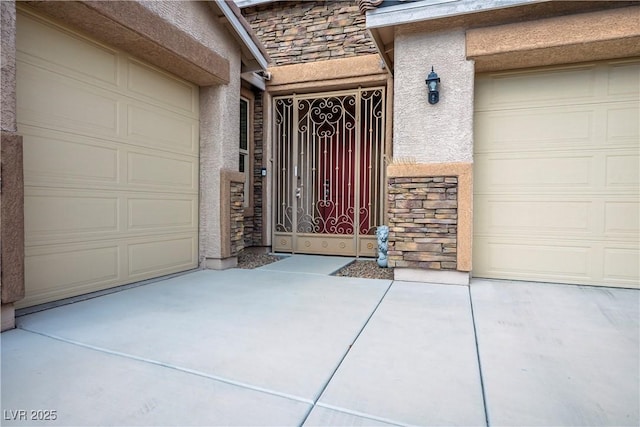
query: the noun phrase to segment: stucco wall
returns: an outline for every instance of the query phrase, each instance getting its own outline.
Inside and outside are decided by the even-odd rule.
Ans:
[[[416,163],[471,162],[473,157],[472,137],[473,125],[473,93],[474,71],[473,62],[466,60],[465,49],[465,33],[463,29],[434,33],[429,33],[400,29],[396,35],[395,44],[394,107],[394,131],[393,154],[394,158],[410,159]],[[430,105],[427,100],[427,91],[425,80],[432,66],[441,79],[439,104]]]
[[[16,96],[15,89],[16,85],[15,64],[15,56],[16,52],[15,39],[15,33],[16,13],[14,1],[0,1],[0,23],[1,41],[0,52],[1,56],[0,69],[1,88],[0,93],[1,98],[0,113],[1,130],[7,132],[16,132]]]
[[[1,55],[0,64],[1,97],[0,112],[0,179],[2,186],[0,193],[0,268],[1,330],[12,329],[15,325],[13,303],[24,297],[24,250],[23,167],[22,137],[15,133],[17,129],[16,114],[16,53],[15,36],[16,14],[15,1],[1,1],[0,6]]]
[[[199,85],[224,84],[230,80],[228,60],[217,51],[229,41],[214,34],[213,27],[221,30],[222,24],[217,18],[220,13],[214,13],[211,19],[211,29],[204,25],[198,26],[197,20],[189,33],[185,28],[181,28],[174,15],[181,16],[175,9],[177,5],[170,2],[145,3],[134,1],[124,2],[81,1],[77,2],[27,1],[20,4],[27,5],[111,46],[122,49],[141,59],[149,62]],[[211,14],[208,9],[203,9],[200,2],[184,2],[186,10],[196,9],[195,13]],[[202,38],[208,41],[205,45],[191,34],[202,30]]]
[[[640,55],[640,6],[630,7],[542,19],[494,26],[468,29],[467,34],[467,56],[474,60],[476,72],[480,72],[602,60],[606,59],[634,57]]]
[[[142,1],[141,4],[145,7],[172,24],[215,52],[226,58],[233,54],[237,48],[237,44],[233,38],[221,24],[220,20],[215,17],[213,12],[206,2],[198,1]]]
[[[228,85],[220,86],[201,87],[200,92],[200,244],[200,258],[220,258],[222,254],[221,241],[221,227],[220,210],[221,198],[231,196],[220,194],[220,174],[223,169],[238,170],[239,113],[240,91],[240,78],[231,81]],[[239,54],[230,60],[231,75],[240,75],[240,59]]]

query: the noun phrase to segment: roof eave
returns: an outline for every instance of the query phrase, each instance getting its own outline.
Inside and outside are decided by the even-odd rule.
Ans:
[[[366,27],[370,32],[379,53],[389,71],[393,74],[394,69],[393,46],[395,42],[395,27],[402,25],[448,18],[463,15],[530,4],[547,2],[552,0],[425,0],[421,1],[401,3],[393,6],[380,7],[366,12]]]
[[[222,1],[211,1],[211,4],[221,12],[225,19],[225,22],[240,45],[242,52],[242,73],[255,71],[266,70],[269,63],[269,58],[266,51],[242,16],[239,10],[235,4]]]
[[[386,46],[382,37],[378,29],[373,28],[368,30],[374,42],[374,44],[388,71],[393,75],[394,70],[393,65],[393,55],[388,52],[385,46]]]
[[[268,3],[272,3],[276,1],[274,0],[234,0],[238,7],[242,8],[255,6]]]
[[[381,7],[367,12],[366,26],[370,29],[415,23],[425,21],[452,17],[462,15],[536,3],[545,3],[553,0],[425,0],[418,2],[409,2],[387,7]]]

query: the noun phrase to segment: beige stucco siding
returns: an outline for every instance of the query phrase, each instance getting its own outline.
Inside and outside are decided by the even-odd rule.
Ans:
[[[476,72],[580,62],[591,60],[631,57],[640,55],[640,7],[629,7],[624,8],[543,19],[531,21],[471,29],[467,30],[467,56],[476,61]]]
[[[238,146],[240,87],[240,79],[225,86],[219,86],[201,87],[200,92],[200,108],[201,114],[200,141],[200,260],[211,259],[218,259],[222,257],[220,234],[230,232],[222,228],[220,213],[220,204],[228,201],[229,195],[220,194],[220,176],[223,169],[238,171]],[[236,60],[231,62],[231,71],[239,73],[240,67],[239,55]]]
[[[0,4],[0,28],[2,44],[0,51],[1,59],[1,73],[2,89],[0,93],[1,100],[0,115],[1,130],[7,132],[16,132],[15,103],[15,22],[16,18],[15,13],[15,3],[12,1],[2,1]]]
[[[394,114],[394,139],[393,154],[394,158],[409,158],[418,163],[463,162],[472,162],[473,151],[472,146],[473,92],[474,70],[472,61],[467,61],[465,53],[465,34],[463,30],[458,30],[433,34],[417,33],[400,29],[396,37],[395,47]],[[431,106],[427,100],[427,91],[425,80],[432,66],[441,79],[440,90],[440,103]]]
[[[193,36],[196,26],[189,32],[177,25],[171,12],[171,2],[158,2],[157,8],[164,4],[169,11],[163,9],[159,12],[150,9],[142,2],[37,2],[28,4],[40,12],[57,19],[89,35],[97,40],[128,52],[150,63],[199,85],[226,84],[230,79],[228,59],[219,53],[220,46],[230,42],[225,38],[221,38],[211,33],[211,29],[204,26],[198,29],[206,33],[207,44],[202,43]],[[181,6],[187,9],[199,6],[200,2],[181,2]],[[212,28],[223,27],[223,23],[217,22],[213,16],[211,23]]]
[[[234,54],[238,47],[231,35],[225,30],[218,19],[213,14],[208,2],[199,1],[191,2],[167,1],[144,1],[140,3],[152,12],[184,32],[223,57],[228,58]]]

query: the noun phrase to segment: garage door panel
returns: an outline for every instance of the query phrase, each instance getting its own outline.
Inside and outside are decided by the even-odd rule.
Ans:
[[[558,153],[554,156],[544,157],[530,153],[528,159],[523,159],[520,154],[506,155],[477,155],[476,160],[476,166],[487,171],[479,178],[479,188],[491,187],[492,191],[507,191],[526,187],[530,188],[555,187],[559,186],[574,188],[583,188],[596,183],[593,174],[595,153],[585,153],[579,156],[572,153]]]
[[[198,166],[197,159],[185,157],[181,158],[164,156],[160,153],[148,152],[129,152],[127,156],[128,183],[132,185],[151,186],[161,190],[168,189],[177,189],[193,192],[197,190],[198,182]]]
[[[197,157],[167,153],[147,148],[133,147],[122,138],[109,140],[99,139],[63,132],[59,132],[23,125],[21,129],[24,139],[24,167],[26,184],[49,187],[54,186],[82,187],[109,190],[125,189],[138,191],[179,192],[197,193],[199,165]]]
[[[18,4],[17,73],[17,112],[18,130],[24,137],[25,207],[25,252],[26,298],[15,306],[20,308],[194,268],[198,265],[199,127],[198,87],[136,59],[123,52],[110,48],[24,10]]]
[[[134,105],[128,105],[128,121],[127,134],[131,139],[132,143],[159,149],[174,151],[185,154],[196,154],[198,149],[197,140],[198,129],[192,121],[178,115],[171,115],[159,110],[154,109],[149,106],[145,107]]]
[[[612,63],[609,71],[607,74],[607,93],[609,96],[616,97],[637,99],[637,97],[640,93],[640,64],[636,61],[628,62]]]
[[[479,198],[478,203],[487,206],[486,210],[480,209],[478,221],[488,233],[514,233],[525,232],[542,234],[563,232],[579,236],[589,236],[593,227],[594,215],[594,204],[590,201],[570,201],[558,200],[552,201],[545,199],[529,199],[518,201],[512,199],[504,200],[497,200],[493,198]]]
[[[528,149],[532,143],[548,144],[560,148],[564,145],[571,144],[578,142],[588,144],[593,137],[593,129],[594,113],[581,108],[576,111],[568,111],[564,108],[560,109],[549,108],[544,111],[526,109],[506,114],[486,113],[479,114],[477,119],[478,123],[476,127],[477,137],[490,140],[493,147],[497,149]]]
[[[640,275],[640,265],[638,260],[640,260],[640,252],[637,248],[612,247],[604,248],[604,269],[603,273],[604,279],[607,283],[613,283],[632,286],[637,283],[637,279]]]
[[[31,61],[37,58],[43,61],[49,69],[54,69],[64,74],[71,74],[88,81],[98,81],[113,86],[117,85],[118,56],[116,51],[98,43],[94,42],[70,32],[65,31],[51,24],[46,20],[27,13],[21,13],[17,15],[16,36],[20,41],[21,51],[32,58]]]
[[[608,286],[637,287],[639,271],[638,260],[640,256],[640,251],[631,244],[618,242],[571,242],[561,247],[556,242],[539,239],[527,244],[484,238],[477,238],[474,244],[474,251],[479,251],[474,256],[474,260],[486,275],[480,277],[491,277],[498,278],[506,276],[511,279],[535,281],[557,281],[557,277],[562,277],[562,283],[587,284],[592,283],[591,278],[595,276],[601,277],[600,284]]]
[[[640,155],[633,152],[627,153],[606,155],[606,185],[611,188],[624,187],[638,188],[640,185],[640,161]]]
[[[196,236],[198,229],[198,195],[129,193],[129,195],[113,191],[80,191],[72,189],[45,190],[28,188],[25,195],[25,241],[28,246],[52,246],[91,241],[124,239],[137,237],[144,238],[160,234],[189,232]]]
[[[550,278],[562,275],[568,279],[579,280],[587,279],[590,273],[589,266],[593,251],[587,244],[575,244],[563,246],[553,242],[532,242],[528,244],[523,243],[503,242],[497,239],[488,240],[480,245],[486,249],[486,264],[484,270],[491,274],[503,274],[507,273],[520,278],[528,277],[538,279]]]
[[[584,284],[639,287],[640,221],[640,63],[627,61],[567,67],[566,74],[557,68],[493,74],[477,77],[474,155],[474,216],[473,275],[477,277],[547,281]],[[554,90],[538,97],[531,93],[540,87],[542,81]],[[592,88],[575,88],[581,85],[592,85]]]
[[[105,146],[104,142],[97,141],[71,134],[54,134],[50,132],[46,133],[33,128],[22,127],[24,150],[24,167],[25,175],[30,181],[26,184],[46,183],[52,180],[66,182],[77,182],[77,181],[116,185],[119,181],[118,164],[119,151],[116,147]]]
[[[161,198],[163,199],[143,198],[129,198],[128,203],[128,216],[129,220],[128,227],[128,231],[137,231],[154,230],[167,232],[168,231],[178,231],[186,229],[193,230],[197,229],[197,197],[194,196],[190,198],[174,199]]]
[[[145,97],[162,103],[166,106],[184,113],[194,113],[197,108],[196,104],[197,98],[197,90],[191,85],[186,84],[182,81],[159,71],[134,59],[129,59],[127,84],[129,90]]]
[[[597,77],[593,66],[580,66],[569,69],[551,69],[545,73],[525,72],[512,73],[508,72],[494,74],[493,80],[479,87],[477,93],[479,101],[476,105],[476,111],[482,111],[507,105],[512,108],[523,106],[527,108],[540,104],[547,105],[553,105],[571,103],[577,99],[587,99],[594,95],[594,83]]]
[[[89,233],[116,233],[119,228],[118,216],[120,201],[117,195],[100,195],[88,192],[66,191],[45,192],[28,188],[25,193],[25,217],[26,241],[31,242],[40,239],[55,236],[66,236],[70,234]]]
[[[500,150],[507,152],[512,151],[529,150],[533,148],[566,150],[577,148],[577,143],[584,147],[603,147],[602,142],[606,141],[607,147],[616,148],[628,146],[640,138],[640,128],[637,124],[640,111],[638,101],[623,101],[625,102],[591,103],[582,104],[572,107],[549,107],[542,109],[525,108],[516,110],[477,112],[475,130],[477,138],[487,141],[482,147],[477,147],[478,153]]]
[[[640,186],[640,156],[637,149],[590,150],[586,149],[569,152],[557,151],[549,152],[529,150],[524,157],[523,152],[511,153],[476,153],[474,165],[484,173],[476,176],[476,193],[480,194],[488,191],[492,193],[511,192],[509,193],[585,191],[592,192],[597,191],[612,193],[623,191],[629,193]]]
[[[116,137],[119,131],[118,122],[119,103],[116,96],[93,86],[86,85],[54,73],[34,67],[21,61],[18,65],[19,71],[17,75],[17,112],[22,123],[58,130],[83,133],[97,134],[109,137]]]
[[[512,233],[558,234],[568,238],[579,238],[577,237],[627,239],[632,242],[637,241],[640,234],[640,201],[627,201],[627,198],[601,195],[588,197],[561,197],[550,195],[543,197],[537,196],[491,195],[493,196],[476,195],[477,208],[474,213],[474,219],[478,227],[477,235],[508,235]]]
[[[620,202],[611,201],[605,203],[604,229],[607,234],[616,234],[618,233],[629,236],[640,236],[640,203],[636,201]]]
[[[25,251],[25,287],[30,290],[26,299],[20,302],[19,306],[26,306],[63,298],[111,286],[121,281],[121,248],[116,242],[96,245],[68,245],[63,248],[36,248]]]
[[[192,235],[185,235],[181,236],[175,236],[159,237],[155,239],[147,241],[136,241],[128,243],[127,247],[129,268],[128,273],[129,277],[139,280],[144,277],[152,277],[184,270],[190,268],[194,268],[197,260],[197,239]]]
[[[623,106],[623,108],[607,108],[607,123],[606,129],[607,135],[606,140],[609,145],[615,144],[626,143],[637,141],[640,136],[640,130],[637,125],[640,114],[640,109],[637,102]]]

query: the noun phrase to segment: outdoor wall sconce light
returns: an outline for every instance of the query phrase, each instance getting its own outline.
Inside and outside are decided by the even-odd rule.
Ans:
[[[425,81],[428,88],[428,101],[431,105],[438,103],[439,99],[439,85],[440,79],[434,70],[432,65],[432,69]]]

